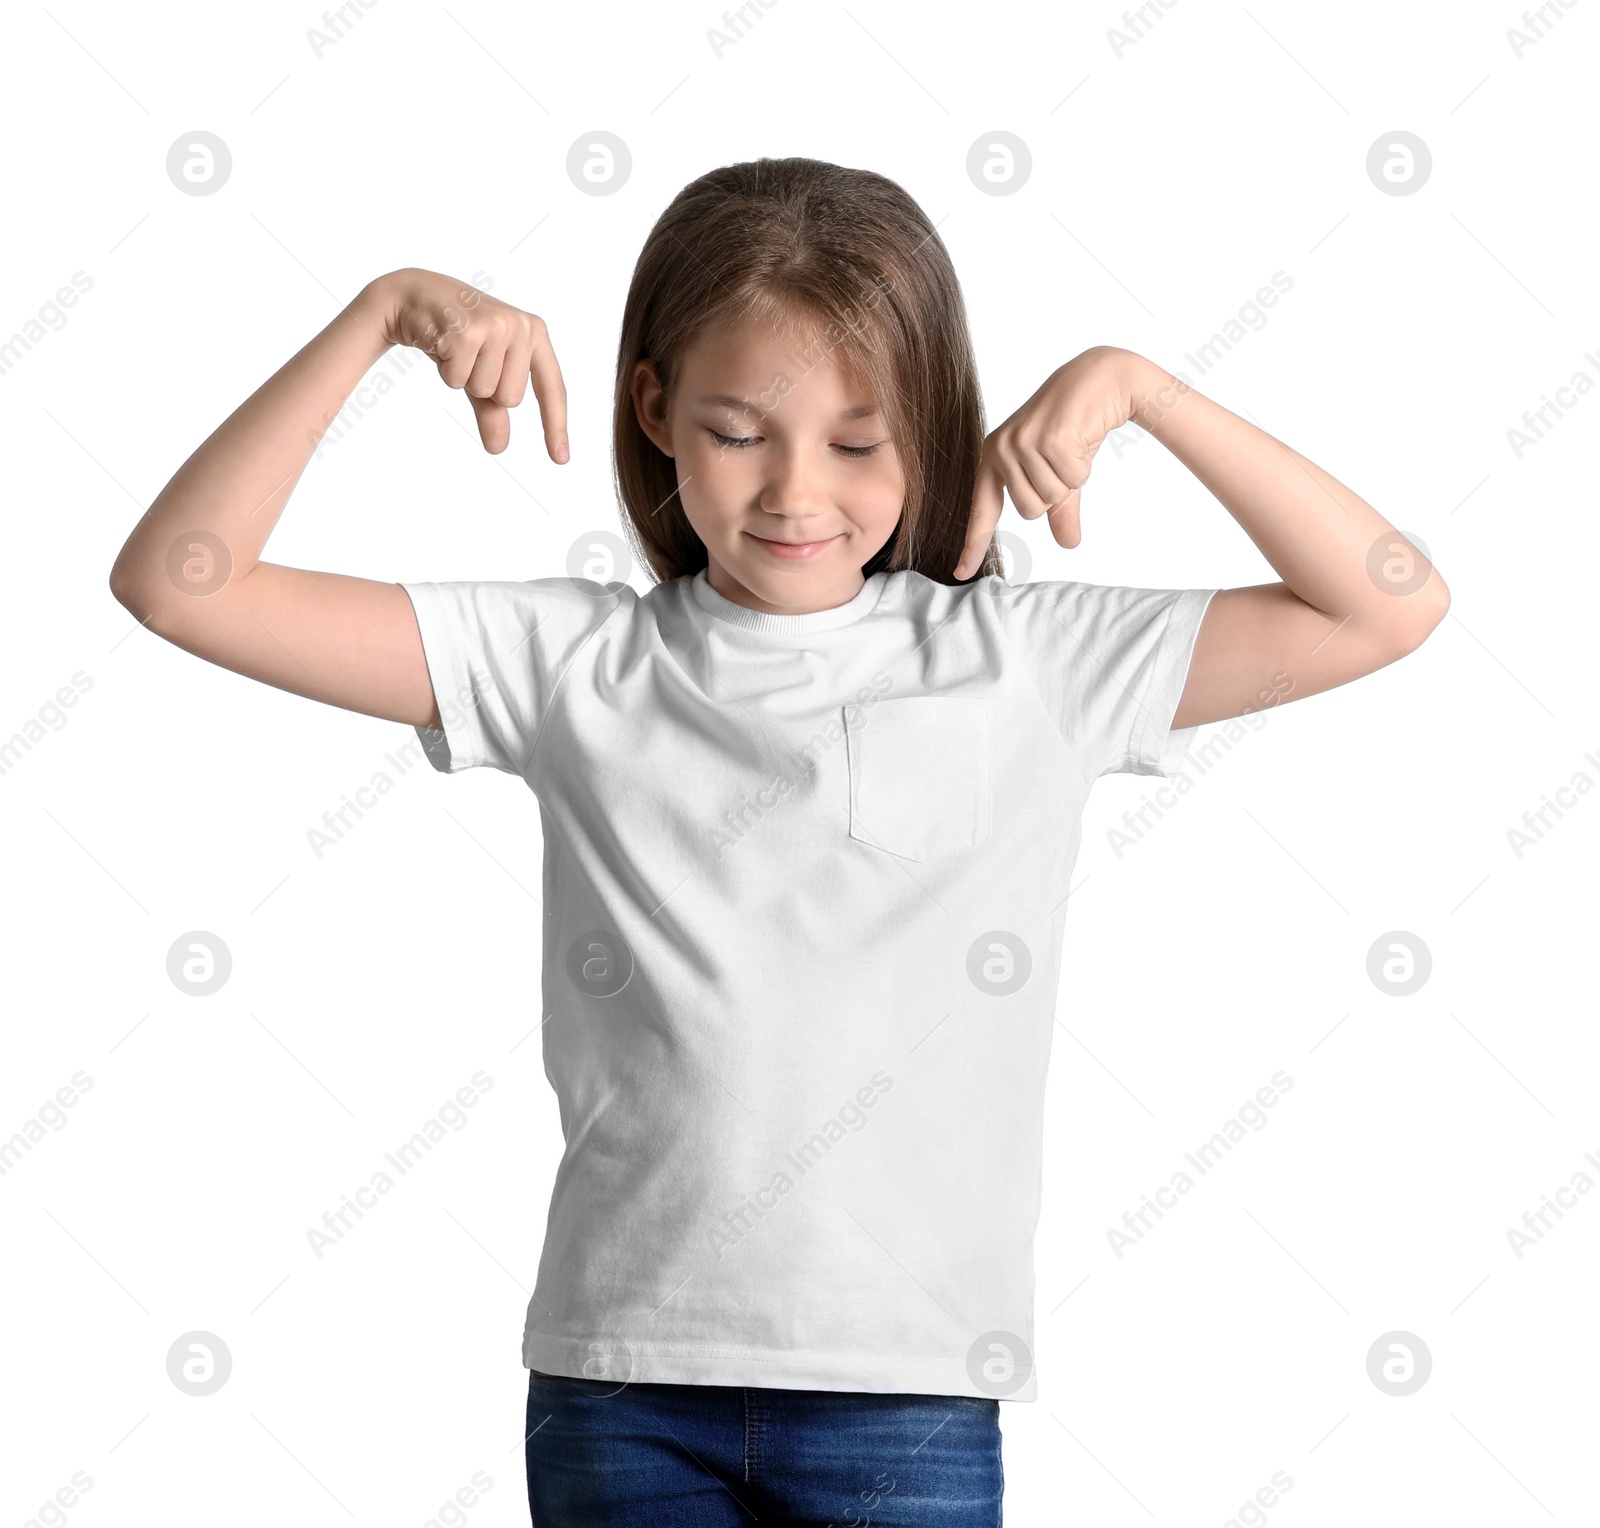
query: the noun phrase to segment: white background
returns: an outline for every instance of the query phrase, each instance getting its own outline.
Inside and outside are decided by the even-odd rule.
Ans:
[[[1589,793],[1519,858],[1506,832],[1579,771],[1600,781],[1593,668],[1593,393],[1518,457],[1506,432],[1581,369],[1600,379],[1592,223],[1596,7],[1579,2],[1517,57],[1520,4],[1176,5],[1118,55],[1118,5],[1001,6],[936,25],[918,4],[777,2],[717,57],[711,4],[540,8],[380,0],[318,57],[313,6],[59,3],[8,21],[0,341],[82,270],[92,289],[0,378],[6,584],[0,740],[24,728],[78,672],[93,683],[0,778],[8,908],[0,1138],[22,1129],[81,1068],[93,1086],[0,1181],[6,1287],[0,1521],[24,1524],[79,1470],[94,1483],[63,1516],[72,1524],[423,1523],[479,1470],[493,1478],[467,1522],[524,1524],[522,1326],[561,1137],[537,1048],[540,839],[533,797],[490,770],[447,779],[420,765],[320,859],[307,833],[413,734],[247,681],[143,632],[107,591],[110,564],[137,517],[206,434],[380,272],[415,264],[471,278],[547,319],[571,394],[573,462],[548,462],[529,393],[503,458],[482,451],[465,401],[423,363],[308,470],[267,549],[268,560],[386,579],[523,578],[559,573],[580,535],[617,526],[608,430],[621,302],[645,232],[681,186],[721,162],[792,153],[876,169],[903,184],[938,226],[964,284],[992,429],[1063,362],[1094,343],[1124,345],[1176,369],[1279,270],[1293,289],[1197,386],[1329,469],[1430,549],[1454,596],[1451,614],[1417,654],[1350,687],[1275,711],[1120,856],[1106,831],[1161,781],[1106,779],[1086,817],[1048,1095],[1046,1195],[1037,1251],[1039,1402],[1003,1406],[1008,1523],[1225,1524],[1279,1470],[1294,1484],[1257,1523],[1593,1521],[1598,1194],[1590,1193],[1519,1259],[1506,1232],[1600,1154],[1590,945],[1599,800]],[[1225,510],[1148,438],[1097,459],[1076,552],[1006,510],[1041,576],[1160,587],[1246,585],[1275,576]],[[480,1068],[494,1079],[469,1121],[319,1261],[305,1235]],[[1106,1234],[1280,1068],[1294,1080],[1268,1120],[1120,1259]],[[164,171],[169,145],[198,128],[226,141],[234,168],[216,195],[180,195]],[[226,941],[234,974],[214,997],[181,994],[165,974],[168,947],[194,929]],[[569,145],[598,129],[630,145],[633,175],[615,195],[583,196],[565,173]],[[1369,145],[1400,128],[1427,142],[1434,170],[1415,195],[1383,195],[1365,173]],[[1011,196],[984,195],[966,175],[968,148],[998,129],[1030,146],[1032,178]],[[1381,993],[1366,973],[1372,942],[1398,929],[1428,945],[1433,975],[1409,998]],[[227,1343],[233,1376],[205,1399],[167,1380],[168,1347],[196,1329]],[[1368,1349],[1395,1330],[1427,1345],[1431,1378],[1402,1398],[1368,1378]]]

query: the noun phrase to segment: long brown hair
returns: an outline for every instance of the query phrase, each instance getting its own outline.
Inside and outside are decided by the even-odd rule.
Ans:
[[[923,211],[900,185],[874,172],[799,157],[755,160],[719,167],[685,186],[655,222],[636,263],[623,315],[617,366],[613,442],[617,489],[635,552],[661,582],[706,568],[708,554],[681,508],[675,462],[642,431],[630,388],[637,361],[650,360],[669,404],[683,355],[709,328],[750,323],[793,334],[809,329],[881,407],[905,475],[905,498],[897,529],[862,572],[914,570],[941,584],[957,584],[952,572],[963,545],[984,435],[982,402],[962,295],[948,252]],[[1004,574],[998,548],[992,539],[977,576]]]

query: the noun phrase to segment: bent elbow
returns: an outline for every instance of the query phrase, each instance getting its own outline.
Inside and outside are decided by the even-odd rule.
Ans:
[[[111,568],[108,578],[108,586],[111,594],[116,601],[136,617],[142,617],[138,592],[138,581],[120,559]]]
[[[1404,600],[1406,607],[1404,617],[1397,625],[1396,638],[1398,645],[1397,656],[1403,656],[1419,647],[1442,622],[1450,607],[1451,597],[1447,586],[1435,568],[1426,584]]]

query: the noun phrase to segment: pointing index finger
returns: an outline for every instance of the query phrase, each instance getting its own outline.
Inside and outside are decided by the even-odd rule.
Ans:
[[[956,578],[966,578],[980,566],[1003,508],[1004,476],[999,464],[986,447],[978,470],[964,548],[954,570]]]
[[[570,457],[567,430],[567,397],[563,378],[544,323],[535,316],[533,348],[530,359],[531,385],[539,405],[548,451],[553,460],[564,463]]]

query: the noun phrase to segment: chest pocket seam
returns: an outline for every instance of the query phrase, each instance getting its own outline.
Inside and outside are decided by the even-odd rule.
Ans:
[[[917,862],[940,858],[987,843],[992,827],[992,737],[989,698],[982,696],[938,696],[884,698],[870,707],[845,707],[849,780],[849,833],[853,839],[880,851]]]

